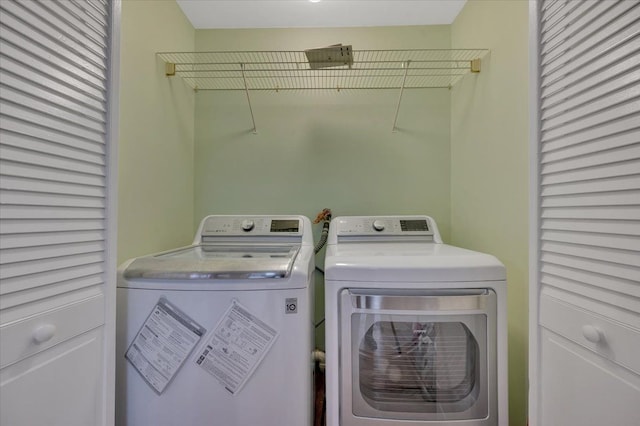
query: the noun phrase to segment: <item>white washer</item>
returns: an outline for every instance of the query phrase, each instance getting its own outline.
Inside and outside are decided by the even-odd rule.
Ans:
[[[506,273],[503,265],[493,256],[443,244],[434,220],[426,216],[386,216],[382,217],[337,217],[331,223],[325,261],[326,369],[327,426],[507,426],[507,365]]]
[[[265,426],[310,425],[312,421],[312,372],[314,247],[310,220],[301,216],[207,216],[201,223],[192,246],[127,261],[119,269],[118,284],[116,419],[118,426],[166,426],[211,424],[229,426],[261,425]]]

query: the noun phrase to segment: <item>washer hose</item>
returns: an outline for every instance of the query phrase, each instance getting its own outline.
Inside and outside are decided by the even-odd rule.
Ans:
[[[326,220],[323,224],[322,233],[320,239],[316,245],[314,251],[316,255],[323,247],[325,245],[328,238],[329,228],[330,223]]]
[[[320,239],[316,245],[314,249],[314,253],[316,254],[323,248],[327,241],[332,213],[330,209],[325,208],[322,212],[319,213],[313,223],[316,224],[323,220],[323,226],[321,235]]]

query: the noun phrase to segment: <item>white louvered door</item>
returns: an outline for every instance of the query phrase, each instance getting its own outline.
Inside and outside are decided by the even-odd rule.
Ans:
[[[533,82],[532,181],[532,242],[530,310],[530,418],[532,426],[636,426],[640,424],[640,4],[637,0],[600,1],[540,0],[531,4]]]
[[[58,425],[63,426],[109,425],[113,423],[115,283],[115,143],[120,2],[107,0],[1,0],[0,9],[0,424],[8,426]]]

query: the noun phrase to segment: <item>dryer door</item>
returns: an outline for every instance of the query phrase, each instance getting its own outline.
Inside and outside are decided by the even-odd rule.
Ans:
[[[350,289],[341,293],[341,353],[340,357],[341,419],[344,426],[371,424],[371,419],[377,419],[376,424],[396,424],[402,420],[416,424],[439,425],[454,419],[458,425],[487,425],[497,409],[495,396],[496,388],[496,294],[488,289],[414,291]]]

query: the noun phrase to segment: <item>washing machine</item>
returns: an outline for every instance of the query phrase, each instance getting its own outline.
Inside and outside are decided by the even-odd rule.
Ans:
[[[326,368],[327,426],[507,426],[507,365],[506,273],[504,266],[493,256],[443,244],[435,221],[429,216],[404,216],[338,217],[331,222],[325,260]]]
[[[117,334],[116,423],[120,426],[172,426],[183,425],[260,426],[310,425],[312,421],[312,374],[314,246],[310,221],[303,216],[207,216],[201,223],[191,246],[129,260],[119,268],[117,288]]]

